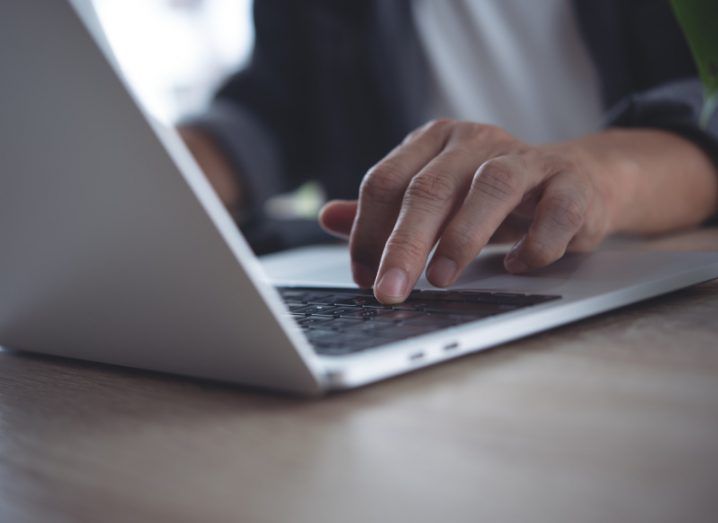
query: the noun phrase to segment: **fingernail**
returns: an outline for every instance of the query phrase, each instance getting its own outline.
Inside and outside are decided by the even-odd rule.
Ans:
[[[368,266],[358,262],[352,262],[352,272],[354,281],[362,288],[371,288],[374,281],[375,276],[375,272],[371,270]]]
[[[386,271],[379,281],[375,290],[377,293],[390,298],[398,298],[403,299],[407,292],[408,277],[405,271],[397,268],[392,268]]]
[[[511,251],[508,255],[504,263],[505,267],[509,272],[514,273],[522,273],[528,271],[529,267],[518,255],[518,251]]]
[[[428,279],[434,284],[440,287],[447,287],[453,282],[457,269],[457,264],[451,259],[442,256],[434,260],[431,265],[428,272]]]

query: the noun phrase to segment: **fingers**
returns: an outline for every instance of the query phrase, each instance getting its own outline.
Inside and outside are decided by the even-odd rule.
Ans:
[[[519,273],[546,266],[560,259],[584,224],[592,197],[592,186],[581,176],[575,172],[563,172],[554,176],[549,180],[537,205],[534,220],[525,237],[510,251],[505,260],[505,266],[510,272]]]
[[[319,217],[319,223],[326,232],[343,239],[348,239],[350,234],[353,223],[356,216],[358,204],[357,200],[334,200],[329,202],[320,210]]]
[[[425,166],[440,153],[444,147],[449,131],[448,122],[438,121],[425,126],[409,136],[405,142],[395,149],[383,160],[368,172],[361,185],[357,212],[350,238],[350,250],[352,261],[352,269],[355,282],[362,287],[369,288],[373,285],[384,247],[397,219],[404,193],[412,178]]]
[[[596,249],[602,242],[609,232],[610,227],[609,218],[610,214],[601,198],[594,195],[589,206],[589,210],[586,214],[582,228],[576,235],[569,244],[567,250],[573,252],[589,252]],[[598,193],[597,189],[594,193]]]
[[[489,241],[509,215],[521,202],[526,192],[539,183],[544,173],[536,162],[528,161],[522,155],[506,155],[487,161],[477,170],[468,193],[461,208],[446,227],[427,272],[427,277],[432,284],[442,287],[451,285],[463,270]]]
[[[498,244],[515,243],[525,235],[530,225],[530,221],[517,215],[515,209],[498,228],[490,238],[489,243]]]
[[[386,242],[374,290],[377,299],[385,303],[396,303],[404,300],[423,270],[428,256],[436,241],[445,222],[456,206],[461,203],[475,165],[475,158],[464,151],[459,151],[447,148],[412,179],[405,192],[400,213],[394,228]]]
[[[345,237],[349,234],[354,279],[362,287],[372,287],[379,301],[389,304],[403,301],[415,284],[436,241],[440,240],[427,272],[428,280],[438,286],[450,286],[489,241],[528,227],[528,231],[505,259],[506,268],[512,272],[521,272],[549,264],[563,256],[567,248],[589,248],[602,238],[606,227],[596,220],[592,181],[571,163],[576,157],[570,150],[526,146],[499,129],[477,124],[437,121],[413,133],[365,176],[357,202],[349,201],[330,202],[322,211],[320,220],[323,227],[331,233]]]

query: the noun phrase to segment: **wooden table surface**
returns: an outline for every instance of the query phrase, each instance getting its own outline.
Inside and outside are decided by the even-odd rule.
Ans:
[[[718,522],[718,283],[708,283],[371,387],[318,400],[295,399],[182,378],[58,359],[0,352],[0,522],[49,521],[130,522],[423,522]],[[651,242],[652,249],[718,249],[718,230],[705,230]]]

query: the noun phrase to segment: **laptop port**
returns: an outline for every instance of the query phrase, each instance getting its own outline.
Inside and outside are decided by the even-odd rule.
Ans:
[[[449,352],[455,350],[459,348],[459,342],[455,341],[450,343],[446,345],[442,348],[444,351]]]
[[[423,351],[419,351],[409,355],[408,360],[414,362],[422,359],[425,357],[425,353]]]

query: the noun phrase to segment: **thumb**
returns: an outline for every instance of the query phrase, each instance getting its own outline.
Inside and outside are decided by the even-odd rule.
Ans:
[[[325,205],[321,210],[319,214],[319,222],[323,229],[332,235],[340,237],[344,239],[348,239],[357,211],[357,200],[332,200]]]

